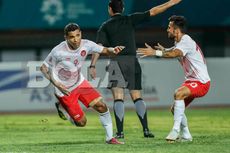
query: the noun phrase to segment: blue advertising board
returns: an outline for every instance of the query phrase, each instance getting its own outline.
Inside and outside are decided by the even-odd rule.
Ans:
[[[36,29],[61,29],[69,22],[75,22],[79,24],[83,28],[91,28],[98,29],[101,24],[109,17],[107,10],[109,0],[0,0],[0,30]],[[214,0],[210,1],[206,0],[195,0],[191,1],[185,0],[178,5],[171,8],[165,12],[152,18],[150,22],[144,24],[144,25],[154,27],[166,27],[168,22],[168,17],[174,14],[180,15],[184,15],[188,20],[190,27],[223,27],[230,26],[230,11],[227,9],[230,5],[230,0]],[[163,3],[168,0],[160,0],[156,1],[148,0],[124,0],[125,4],[125,10],[124,14],[129,14],[134,12],[145,11],[155,6]]]
[[[102,0],[94,1],[96,0],[0,0],[0,30],[9,29],[59,29],[61,28],[69,22],[75,22],[79,24],[83,28],[97,28],[109,17],[108,12],[108,1]],[[126,11],[129,12],[132,5],[132,0],[126,0]]]

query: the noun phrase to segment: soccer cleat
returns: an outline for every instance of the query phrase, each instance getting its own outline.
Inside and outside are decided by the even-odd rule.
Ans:
[[[189,128],[182,128],[181,131],[181,142],[185,142],[192,141],[192,137],[188,129]]]
[[[56,102],[55,104],[59,117],[64,120],[68,120],[67,119],[64,114],[59,108],[60,103]]]
[[[190,133],[182,133],[181,140],[181,142],[191,142],[192,141],[192,137]]]
[[[149,130],[145,130],[144,133],[144,137],[147,138],[154,138],[155,137],[154,134],[152,134]]]
[[[192,142],[193,138],[192,140],[192,137],[188,138],[184,138],[182,136],[180,141],[183,142]]]
[[[179,137],[179,132],[174,129],[173,128],[166,138],[166,141],[171,142],[172,142],[176,141]]]
[[[121,142],[116,139],[117,138],[113,138],[105,142],[108,144],[124,144],[124,142]]]
[[[124,139],[124,133],[123,132],[119,133],[117,131],[115,138],[118,139]]]

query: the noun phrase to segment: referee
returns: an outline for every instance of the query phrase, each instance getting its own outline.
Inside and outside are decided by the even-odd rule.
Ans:
[[[108,87],[112,90],[114,101],[114,110],[116,125],[117,129],[116,138],[124,138],[123,124],[124,120],[124,90],[125,88],[129,89],[130,95],[135,105],[136,112],[139,118],[143,128],[144,136],[148,138],[153,138],[154,136],[149,130],[148,126],[147,117],[146,105],[142,98],[141,93],[142,88],[141,84],[142,80],[142,73],[140,65],[138,60],[136,57],[135,27],[135,26],[147,20],[151,17],[163,12],[169,8],[180,2],[182,0],[171,0],[161,5],[154,7],[149,10],[145,12],[131,14],[127,16],[122,15],[124,8],[124,4],[122,0],[110,0],[108,7],[108,12],[111,18],[104,22],[99,29],[97,34],[97,38],[96,42],[104,46],[114,46],[121,45],[126,47],[119,55],[115,57],[111,57],[110,64],[108,67],[109,75],[109,82]],[[95,77],[96,73],[95,65],[99,55],[95,54],[92,58],[90,69],[90,73],[93,78]]]

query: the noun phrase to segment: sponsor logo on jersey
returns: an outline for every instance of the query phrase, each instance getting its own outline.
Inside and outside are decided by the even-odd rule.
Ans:
[[[81,51],[81,55],[83,58],[86,54],[86,51],[84,50]]]

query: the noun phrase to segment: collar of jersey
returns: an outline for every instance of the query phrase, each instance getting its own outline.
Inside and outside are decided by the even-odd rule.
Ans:
[[[80,45],[77,49],[73,50],[69,48],[71,47],[69,47],[67,42],[65,40],[65,42],[67,46],[67,51],[71,53],[77,53],[78,52],[80,47],[82,46]]]

